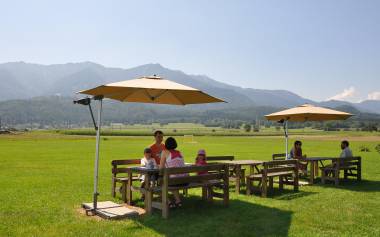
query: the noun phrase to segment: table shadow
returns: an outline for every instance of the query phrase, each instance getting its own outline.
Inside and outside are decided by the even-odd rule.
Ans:
[[[212,203],[210,203],[200,200],[198,196],[190,196],[185,198],[183,207],[175,210],[170,210],[169,219],[162,219],[160,211],[155,210],[153,215],[138,218],[135,220],[139,225],[150,228],[156,232],[170,237],[179,236],[287,236],[291,221],[292,211],[282,210],[239,200],[230,200],[230,205],[227,207],[223,206],[221,202],[216,200]]]

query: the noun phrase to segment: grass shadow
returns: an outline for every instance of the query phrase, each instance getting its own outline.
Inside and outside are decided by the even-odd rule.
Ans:
[[[352,191],[363,192],[380,192],[380,181],[364,180],[358,181],[354,179],[349,179],[347,180],[340,180],[339,185],[335,186],[333,182],[331,182],[327,181],[326,184],[324,184],[318,183],[316,186],[324,188],[331,188],[344,189]]]
[[[231,200],[228,207],[223,207],[220,201],[216,201],[210,203],[200,200],[198,196],[188,196],[184,201],[184,206],[176,210],[170,210],[169,219],[162,219],[160,211],[155,210],[152,216],[141,217],[135,220],[138,224],[151,229],[158,233],[162,234],[169,237],[180,236],[288,236],[288,232],[291,221],[292,212],[264,206],[239,200]],[[276,226],[274,229],[274,223]]]

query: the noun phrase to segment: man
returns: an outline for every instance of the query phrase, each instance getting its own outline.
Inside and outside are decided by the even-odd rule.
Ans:
[[[340,158],[344,158],[353,157],[353,154],[350,148],[349,147],[349,142],[346,140],[345,140],[341,142],[341,147],[342,151],[340,155]]]
[[[159,130],[158,130],[154,132],[155,143],[150,146],[151,152],[152,157],[154,158],[158,166],[160,163],[160,159],[162,151],[165,149],[165,145],[162,143],[163,139],[163,132]]]

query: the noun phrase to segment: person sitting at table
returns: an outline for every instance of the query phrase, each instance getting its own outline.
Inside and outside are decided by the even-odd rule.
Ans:
[[[195,165],[198,166],[202,166],[207,165],[207,162],[206,153],[204,149],[200,149],[197,154],[197,156],[195,160]],[[198,172],[198,175],[206,174],[209,172],[205,171],[200,171],[202,172]]]
[[[350,148],[349,147],[349,142],[347,140],[343,140],[341,143],[341,149],[342,151],[340,155],[340,158],[346,158],[353,157],[353,154]]]
[[[154,132],[154,135],[155,141],[150,147],[150,148],[152,151],[152,156],[155,160],[157,164],[160,164],[160,159],[162,151],[165,149],[165,145],[162,143],[164,134],[163,133],[162,131],[158,130]]]
[[[162,168],[181,167],[185,166],[184,158],[183,157],[180,151],[175,148],[177,148],[177,144],[176,140],[172,137],[168,137],[165,142],[165,149],[162,151],[161,156],[159,168],[162,169]],[[182,206],[182,202],[178,190],[176,190],[172,191],[173,195],[174,195],[175,201],[174,203],[170,201],[168,205],[169,205],[169,208],[180,207]],[[188,174],[172,174],[174,175],[170,175],[170,177],[179,177],[188,176]],[[186,186],[183,184],[179,185],[172,185],[177,187],[180,186]]]
[[[141,166],[144,167],[148,169],[154,169],[158,168],[157,164],[155,160],[152,156],[152,152],[150,148],[145,148],[144,151],[144,156],[141,160]],[[145,184],[145,175],[141,175],[140,177],[141,183],[141,188],[144,188]],[[151,182],[155,182],[156,179],[157,181],[157,177],[155,175],[151,175],[153,176],[149,177]],[[142,195],[142,199],[144,199],[145,198],[143,194]]]
[[[291,149],[290,154],[290,158],[293,159],[301,159],[306,158],[306,155],[303,155],[302,150],[302,142],[298,140],[294,142],[294,147]],[[303,172],[307,172],[307,162],[304,162],[300,161],[299,164],[299,169],[303,171]]]

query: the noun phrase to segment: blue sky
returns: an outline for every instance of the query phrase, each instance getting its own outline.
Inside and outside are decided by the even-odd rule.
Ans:
[[[0,62],[19,61],[47,64],[87,61],[93,61],[107,66],[128,68],[148,63],[159,63],[168,68],[181,70],[187,73],[207,75],[216,80],[244,87],[272,89],[287,89],[310,99],[323,100],[330,98],[353,101],[358,101],[369,98],[380,99],[380,0],[322,0],[308,1],[304,0],[220,1],[183,0],[161,1],[157,0],[121,1],[36,1],[4,1],[0,0]]]

